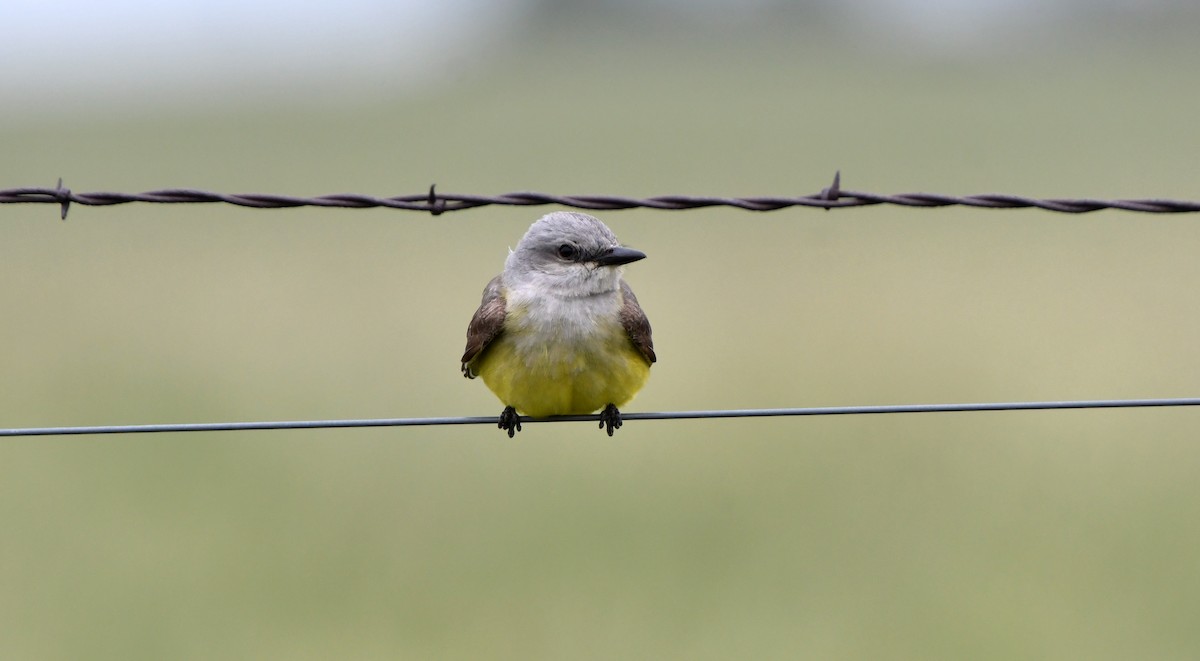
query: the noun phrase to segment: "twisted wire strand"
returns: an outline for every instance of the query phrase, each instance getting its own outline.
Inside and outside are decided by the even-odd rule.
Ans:
[[[71,204],[106,206],[134,203],[171,204],[207,204],[220,203],[249,208],[285,208],[310,207],[367,209],[384,208],[439,214],[493,205],[508,206],[536,206],[553,205],[595,211],[635,209],[684,210],[714,207],[727,207],[758,212],[774,211],[794,207],[833,209],[879,205],[925,208],[959,206],[996,209],[1035,208],[1058,213],[1082,214],[1106,209],[1155,214],[1200,212],[1200,201],[1161,199],[1094,199],[1036,198],[1006,194],[983,194],[962,196],[928,193],[881,194],[840,189],[840,172],[832,184],[817,194],[793,197],[724,197],[671,195],[640,198],[605,195],[557,195],[535,192],[516,192],[498,195],[483,195],[438,193],[432,186],[427,193],[381,197],[351,193],[341,193],[307,197],[262,193],[229,194],[186,188],[163,189],[139,193],[99,192],[76,193],[60,184],[54,188],[25,187],[0,190],[0,204],[56,204],[61,206],[64,220]]]

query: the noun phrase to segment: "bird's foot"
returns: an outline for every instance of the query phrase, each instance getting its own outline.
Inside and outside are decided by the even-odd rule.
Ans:
[[[508,405],[499,416],[498,428],[505,430],[510,438],[513,438],[517,432],[521,431],[521,420],[514,407]]]
[[[614,430],[620,428],[623,424],[620,412],[614,404],[609,403],[600,414],[600,418],[599,427],[607,431],[608,436],[613,436]]]

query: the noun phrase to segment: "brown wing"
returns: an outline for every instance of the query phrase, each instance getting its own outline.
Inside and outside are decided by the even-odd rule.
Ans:
[[[620,319],[632,343],[649,364],[656,363],[656,356],[653,346],[651,326],[637,299],[632,290],[626,282],[622,280],[621,285],[623,303],[620,313]]]
[[[474,379],[476,375],[469,366],[502,331],[506,305],[502,290],[502,277],[498,275],[490,281],[484,290],[481,303],[468,325],[466,348],[461,359],[463,376]]]

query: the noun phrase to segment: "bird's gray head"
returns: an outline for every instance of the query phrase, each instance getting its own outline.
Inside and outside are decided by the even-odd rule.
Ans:
[[[531,284],[545,287],[562,296],[584,296],[617,290],[620,280],[620,266],[644,258],[645,253],[620,246],[613,232],[597,218],[577,212],[554,212],[544,216],[533,224],[507,259],[504,274],[508,286]]]

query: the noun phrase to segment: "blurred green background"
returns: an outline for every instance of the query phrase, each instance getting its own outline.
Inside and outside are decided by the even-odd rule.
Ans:
[[[588,424],[529,425],[515,441],[486,426],[10,439],[0,441],[0,659],[788,658],[856,659],[1197,658],[1200,614],[1200,410],[1152,409],[629,423],[611,440]],[[673,4],[529,2],[493,32],[476,22],[469,40],[452,39],[454,23],[395,25],[391,39],[447,38],[416,77],[411,60],[338,73],[317,47],[279,84],[261,65],[242,88],[182,74],[167,94],[137,78],[106,86],[61,74],[7,88],[0,111],[0,188],[65,184],[77,191],[191,187],[227,192],[412,194],[427,189],[488,195],[526,189],[565,194],[801,195],[820,191],[841,168],[844,188],[876,192],[1013,193],[1037,196],[1200,198],[1196,15],[1165,1],[1148,10],[1058,3],[1048,20],[1031,9],[929,32],[838,13],[827,3],[713,2],[694,12]],[[650,255],[625,272],[652,320],[660,360],[631,410],[1198,396],[1197,217],[1103,212],[1071,217],[1037,211],[845,209],[601,213],[622,241]],[[481,289],[541,209],[488,208],[433,217],[389,210],[248,210],[223,205],[74,207],[66,224],[51,205],[0,206],[0,427],[498,414],[501,406],[482,384],[461,378],[457,361]],[[78,52],[77,66],[119,71]]]

